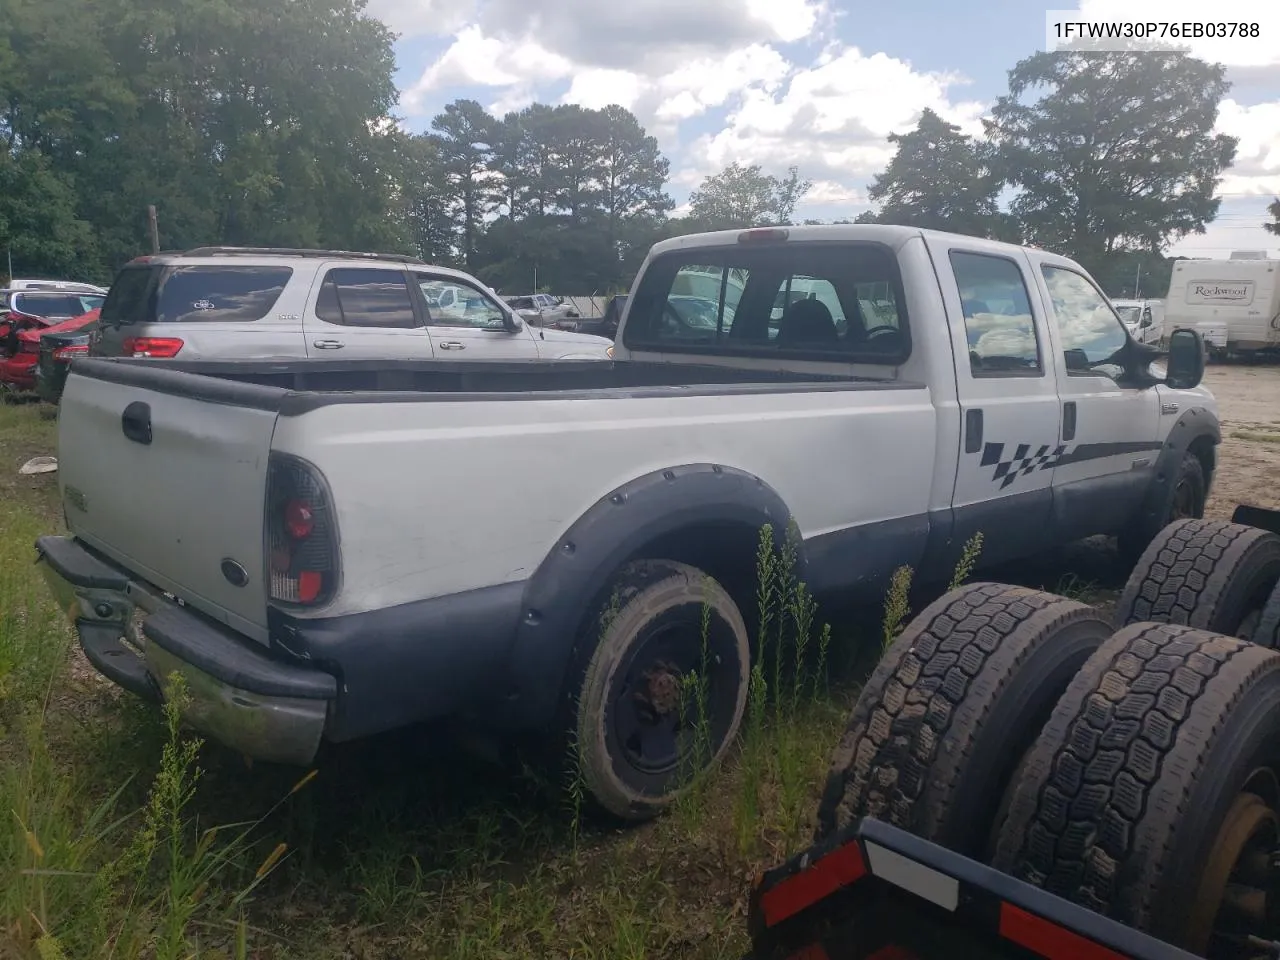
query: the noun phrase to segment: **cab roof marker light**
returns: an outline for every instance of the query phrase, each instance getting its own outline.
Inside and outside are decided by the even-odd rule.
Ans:
[[[958,907],[960,885],[958,880],[867,840],[865,844],[868,866],[872,875],[912,893],[953,913]]]
[[[788,240],[790,230],[782,228],[757,228],[739,232],[737,239],[739,243],[747,243],[781,241]]]

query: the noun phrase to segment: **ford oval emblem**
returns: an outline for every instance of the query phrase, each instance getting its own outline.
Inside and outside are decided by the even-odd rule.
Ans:
[[[249,582],[249,576],[247,571],[241,564],[230,558],[222,559],[221,566],[221,571],[226,580],[234,586],[239,587],[243,587]]]

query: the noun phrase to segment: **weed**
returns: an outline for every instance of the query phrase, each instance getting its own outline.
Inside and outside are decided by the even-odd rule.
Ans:
[[[971,575],[980,555],[984,539],[982,532],[978,530],[964,545],[961,556],[955,567],[948,591],[955,590],[964,584]]]
[[[914,572],[910,566],[904,565],[897,568],[892,575],[884,606],[882,626],[882,650],[886,651],[900,632],[909,613],[909,596]]]

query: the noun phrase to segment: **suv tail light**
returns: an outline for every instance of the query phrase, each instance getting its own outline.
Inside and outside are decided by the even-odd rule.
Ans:
[[[122,351],[125,356],[160,358],[171,358],[177,355],[184,345],[183,340],[174,338],[128,337],[123,340]]]
[[[312,465],[292,456],[272,454],[268,466],[266,517],[266,545],[270,599],[292,605],[319,606],[331,599],[336,592],[340,573],[337,532],[331,497],[322,476]]]

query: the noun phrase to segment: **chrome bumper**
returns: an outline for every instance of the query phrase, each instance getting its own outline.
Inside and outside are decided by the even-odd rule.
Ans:
[[[273,658],[265,648],[190,610],[92,553],[72,537],[44,537],[37,541],[38,563],[62,611],[75,626],[86,657],[109,680],[143,698],[158,702],[164,699],[175,675],[182,680],[183,694],[179,701],[183,722],[211,739],[256,760],[302,765],[310,764],[317,752],[338,687],[333,676],[315,668]]]

